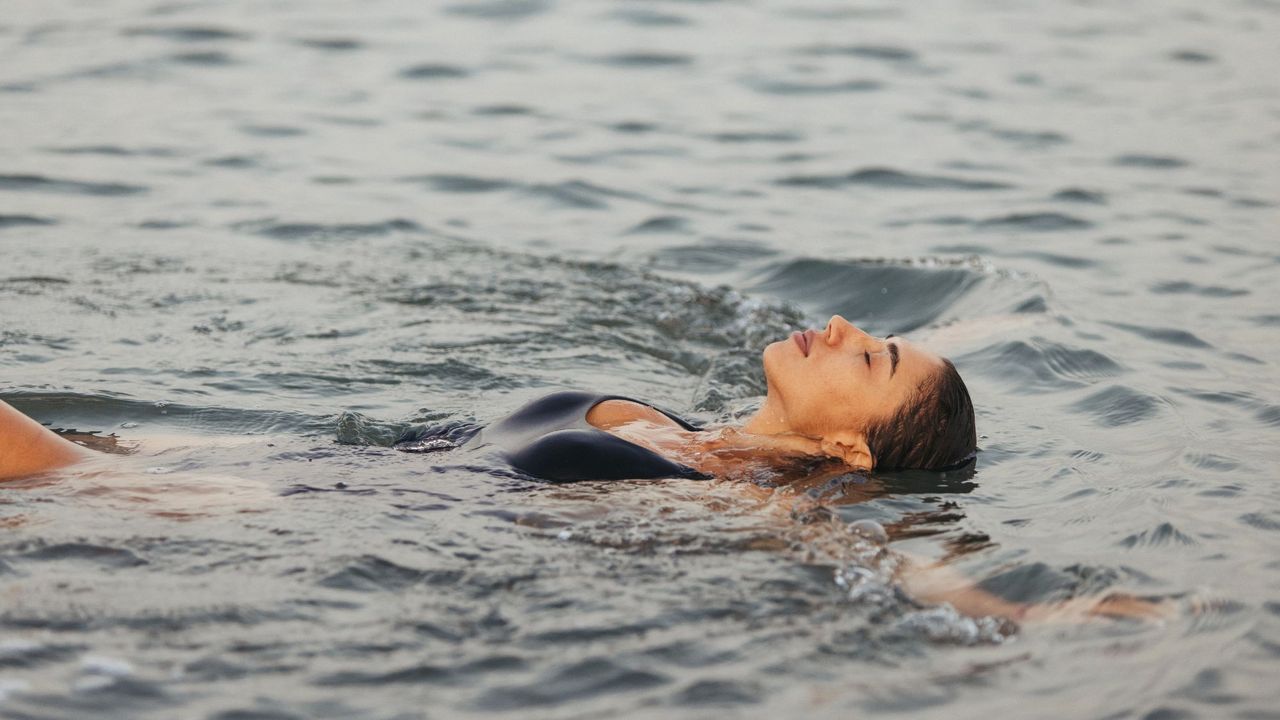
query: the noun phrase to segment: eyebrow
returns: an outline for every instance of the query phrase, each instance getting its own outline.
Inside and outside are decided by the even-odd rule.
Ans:
[[[891,343],[886,343],[889,352],[891,363],[891,368],[890,377],[892,380],[899,362],[899,350],[897,344]]]

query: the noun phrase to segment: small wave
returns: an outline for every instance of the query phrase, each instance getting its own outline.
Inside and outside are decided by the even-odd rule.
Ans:
[[[1254,528],[1271,532],[1280,532],[1280,513],[1272,511],[1267,511],[1263,512],[1253,512],[1242,515],[1238,518],[1244,523]],[[1277,612],[1275,614],[1280,615],[1280,604],[1276,604]]]
[[[1021,391],[1050,391],[1083,386],[1098,380],[1117,376],[1125,370],[1108,356],[1090,349],[1072,347],[1040,339],[1026,341],[1013,341],[992,346],[964,357],[964,364],[1013,384]]]
[[[1013,257],[1026,258],[1037,260],[1059,267],[1079,269],[1096,267],[1099,263],[1095,260],[1090,258],[1077,256],[1070,256],[1040,251],[1025,251],[1009,255]]]
[[[459,79],[468,77],[471,73],[466,69],[453,65],[438,63],[424,63],[404,68],[398,73],[401,78],[417,80]]]
[[[361,445],[391,446],[401,434],[401,427],[397,425],[376,421],[358,412],[352,411],[344,411],[337,417],[335,432],[335,441],[340,444]]]
[[[542,184],[542,183],[530,185],[524,188],[523,192],[530,196],[550,200],[555,206],[577,209],[601,210],[610,207],[606,198],[624,197],[627,195],[584,181],[573,180],[559,183]]]
[[[1041,232],[1048,232],[1087,229],[1093,227],[1093,223],[1075,216],[1056,212],[1037,212],[1033,213],[1018,213],[979,220],[975,223],[975,227],[982,229],[1011,230]]]
[[[0,175],[0,191],[17,191],[44,192],[101,196],[122,196],[133,195],[148,192],[148,187],[115,182],[92,182],[51,178],[39,175],[24,175]]]
[[[230,155],[212,158],[205,160],[202,164],[206,166],[231,169],[251,169],[263,167],[264,159],[262,155]]]
[[[455,681],[455,673],[453,669],[436,665],[421,664],[386,672],[344,671],[323,676],[313,682],[327,687],[334,686],[378,686],[403,683],[417,684],[444,683],[451,683]]]
[[[295,43],[301,46],[319,50],[337,52],[346,52],[358,50],[365,48],[365,43],[357,39],[345,37],[313,37],[296,39]]]
[[[89,145],[85,146],[49,147],[48,152],[65,155],[95,155],[115,157],[173,157],[179,155],[178,151],[172,148],[162,147],[144,147],[130,148],[118,145]]]
[[[402,181],[427,184],[432,190],[440,192],[463,193],[484,193],[510,189],[515,187],[519,184],[509,180],[458,174],[434,174],[432,175],[405,177]]]
[[[804,137],[794,131],[730,131],[715,133],[708,137],[716,142],[728,144],[765,143],[788,143],[800,141]]]
[[[618,68],[640,69],[682,67],[693,65],[694,59],[692,55],[673,53],[643,52],[628,52],[591,58],[591,62]]]
[[[480,366],[455,357],[448,357],[438,361],[417,360],[413,361],[401,361],[378,359],[363,361],[362,365],[367,365],[374,374],[384,374],[396,377],[409,377],[433,379],[447,386],[451,384],[465,384],[480,388],[493,389],[506,385],[503,378]]]
[[[1099,191],[1079,188],[1066,188],[1056,192],[1050,199],[1054,201],[1103,205],[1107,204],[1107,198],[1105,194]]]
[[[329,588],[360,592],[398,591],[420,584],[429,585],[454,584],[462,577],[462,572],[445,570],[420,570],[406,567],[374,555],[364,555],[342,569],[321,579],[317,584]]]
[[[68,431],[105,431],[120,427],[127,423],[175,427],[207,431],[214,434],[239,435],[252,433],[309,432],[326,433],[332,431],[331,417],[310,416],[288,411],[266,411],[142,401],[105,393],[85,394],[30,392],[5,393],[5,400],[25,414],[36,417]]]
[[[350,223],[328,224],[303,222],[285,223],[270,221],[249,221],[232,224],[232,228],[238,231],[251,233],[280,240],[294,241],[299,240],[325,241],[336,240],[349,240],[362,237],[383,236],[395,233],[420,233],[425,230],[415,222],[399,218],[371,223]]]
[[[240,132],[251,136],[267,138],[275,138],[298,137],[306,134],[306,130],[295,126],[275,125],[267,125],[250,124],[239,127]]]
[[[528,684],[500,686],[488,689],[474,701],[475,709],[486,711],[524,710],[531,707],[548,707],[613,693],[646,690],[671,683],[671,678],[649,671],[633,669],[602,656],[589,658],[557,668]]]
[[[1240,468],[1240,463],[1230,458],[1214,453],[1191,450],[1187,450],[1182,457],[1183,461],[1188,465],[1205,470],[1217,472],[1230,472]]]
[[[1206,52],[1197,50],[1184,49],[1174,51],[1169,54],[1169,59],[1179,62],[1195,64],[1203,64],[1216,62],[1216,57]]]
[[[32,668],[48,664],[65,662],[73,659],[87,648],[83,645],[43,643],[9,640],[0,643],[0,668]]]
[[[139,229],[145,229],[145,231],[172,231],[172,229],[193,227],[196,223],[191,222],[191,220],[176,220],[158,219],[145,220],[133,226]]]
[[[1164,522],[1151,529],[1129,535],[1118,542],[1120,546],[1128,548],[1174,545],[1190,546],[1200,544],[1191,537],[1181,531],[1171,523]]]
[[[0,229],[15,227],[45,226],[57,224],[57,221],[50,218],[41,217],[29,215],[14,215],[0,214]]]
[[[543,13],[552,7],[552,0],[471,0],[467,2],[448,6],[444,12],[453,15],[487,20],[508,21],[518,21],[527,19]]]
[[[1155,284],[1151,289],[1154,294],[1191,294],[1211,298],[1228,298],[1249,295],[1250,291],[1238,288],[1231,288],[1215,285],[1201,285],[1187,281],[1168,281]]]
[[[26,562],[80,561],[104,567],[119,568],[129,568],[146,565],[147,561],[126,549],[87,543],[63,543],[45,546],[17,555],[9,556],[10,560]]]
[[[695,681],[677,693],[672,700],[676,705],[696,707],[720,707],[758,703],[763,700],[765,693],[760,683],[748,680],[713,679]]]
[[[643,8],[630,8],[614,12],[610,16],[635,26],[644,27],[674,27],[691,25],[691,21],[685,16]]]
[[[191,43],[200,43],[226,41],[242,41],[252,38],[249,33],[219,26],[189,25],[182,26],[158,27],[135,27],[123,29],[122,34],[129,37],[156,37],[178,42]]]
[[[188,65],[214,67],[235,65],[237,62],[233,56],[223,51],[212,51],[178,53],[168,57],[170,61]]]
[[[616,132],[626,134],[645,134],[659,130],[660,126],[651,122],[635,120],[630,120],[611,124],[608,128]]]
[[[842,314],[856,321],[864,321],[880,331],[906,332],[936,321],[954,305],[958,299],[968,293],[982,281],[983,274],[961,264],[942,263],[932,266],[920,263],[869,260],[842,262],[811,259],[801,259],[766,268],[752,286],[752,290],[771,294],[796,302],[819,315]]]
[[[983,128],[986,133],[995,139],[1034,148],[1043,148],[1054,145],[1064,144],[1070,141],[1069,137],[1060,132],[1048,130],[1026,130],[1022,129],[988,126]]]
[[[1260,410],[1256,413],[1256,417],[1264,424],[1271,427],[1280,427],[1280,405],[1270,405]]]
[[[472,114],[480,116],[499,117],[532,116],[538,114],[534,108],[524,105],[509,103],[502,104],[498,104],[478,106],[472,109]]]
[[[1211,348],[1211,345],[1188,331],[1181,329],[1145,326],[1114,322],[1107,322],[1106,324],[1147,339],[1189,348],[1206,349]]]
[[[831,44],[819,44],[798,48],[797,53],[804,55],[824,57],[829,56],[843,56],[900,63],[918,60],[918,54],[914,51],[900,46],[856,44],[847,45]]]
[[[901,171],[890,168],[872,167],[857,170],[846,174],[793,176],[777,180],[778,185],[798,187],[815,187],[827,189],[836,189],[851,185],[895,189],[920,190],[968,190],[977,191],[1010,189],[1011,185],[997,181],[981,180],[957,177],[920,174]]]
[[[854,79],[842,81],[820,82],[807,82],[788,80],[751,79],[743,81],[746,86],[762,94],[790,96],[823,95],[850,93],[864,93],[880,90],[884,85],[879,81],[867,79]]]
[[[650,218],[625,231],[626,235],[643,234],[660,234],[673,233],[686,234],[690,233],[689,219],[681,216],[665,215]]]
[[[1154,169],[1174,169],[1186,167],[1190,164],[1185,160],[1176,157],[1139,154],[1126,154],[1115,157],[1112,161],[1113,165],[1124,167]]]
[[[1107,427],[1119,427],[1147,420],[1157,414],[1160,404],[1155,398],[1124,386],[1116,385],[1094,393],[1073,405],[1073,409],[1091,415],[1098,424]]]
[[[726,272],[761,259],[777,255],[777,251],[762,243],[745,240],[709,238],[697,243],[664,248],[654,253],[652,260],[654,267],[661,270],[681,272],[708,273]]]

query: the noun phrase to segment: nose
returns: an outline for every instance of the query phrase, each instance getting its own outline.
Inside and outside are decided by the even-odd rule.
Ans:
[[[863,348],[878,347],[880,342],[852,324],[840,315],[833,315],[829,321],[825,332],[828,343],[834,346],[838,346],[846,342],[852,342]]]

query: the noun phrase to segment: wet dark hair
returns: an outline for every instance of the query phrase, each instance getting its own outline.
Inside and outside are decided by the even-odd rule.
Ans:
[[[932,470],[950,469],[966,464],[973,458],[976,448],[976,432],[973,406],[965,384],[951,361],[943,359],[943,366],[919,387],[913,396],[892,417],[868,427],[866,441],[875,463],[875,470],[921,469]]]

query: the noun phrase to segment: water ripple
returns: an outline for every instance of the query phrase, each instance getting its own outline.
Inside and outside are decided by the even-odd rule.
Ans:
[[[39,175],[0,175],[0,191],[15,191],[44,192],[101,196],[120,196],[133,195],[148,192],[148,187],[116,182],[91,182],[51,178]]]
[[[5,214],[0,214],[0,229],[16,227],[45,226],[57,224],[54,219],[29,215]]]
[[[1189,546],[1198,544],[1195,540],[1175,527],[1172,523],[1164,522],[1152,529],[1130,535],[1122,539],[1118,544],[1127,548],[1133,548],[1143,546],[1153,546],[1174,545]]]
[[[399,72],[399,76],[406,79],[417,80],[460,79],[468,77],[471,73],[464,68],[454,65],[439,63],[424,63],[404,68]]]
[[[532,707],[550,707],[601,695],[650,689],[670,683],[671,679],[664,675],[645,670],[633,669],[602,656],[582,660],[559,668],[526,685],[505,685],[486,690],[475,702],[475,709],[487,711],[517,710]]]
[[[152,27],[133,27],[124,29],[121,34],[131,37],[155,37],[183,43],[200,43],[226,41],[241,41],[249,39],[251,35],[245,32],[224,27],[209,25],[182,25],[178,26]]]
[[[1111,326],[1150,340],[1188,348],[1205,349],[1213,346],[1188,331],[1177,328],[1171,328],[1135,325],[1126,323],[1106,322]]]
[[[842,44],[817,44],[797,49],[798,54],[823,57],[828,56],[844,56],[893,62],[905,62],[914,61],[919,57],[916,52],[907,48],[892,45]]]
[[[1092,222],[1075,216],[1056,212],[1036,212],[1032,213],[1018,213],[983,219],[976,222],[975,228],[1015,231],[1050,232],[1080,230],[1094,227]]]
[[[746,86],[762,94],[786,96],[811,96],[847,93],[864,93],[880,90],[884,85],[879,81],[867,79],[853,79],[841,81],[814,81],[808,82],[793,80],[771,79],[752,79],[742,81]]]
[[[998,344],[964,357],[966,366],[978,368],[982,372],[1016,384],[1021,391],[1044,392],[1083,386],[1100,380],[1117,376],[1123,372],[1123,368],[1109,356],[1088,348],[1076,348],[1038,338],[1026,341],[1018,340]]]
[[[552,8],[552,0],[471,0],[468,2],[449,6],[444,10],[451,15],[498,21],[521,21],[541,14]]]
[[[692,65],[694,61],[694,57],[686,54],[650,52],[631,52],[608,55],[592,59],[591,61],[600,64],[620,68],[642,69],[655,68],[682,67]]]
[[[271,220],[248,221],[237,223],[232,226],[237,231],[252,233],[280,240],[292,241],[297,240],[325,241],[340,240],[350,240],[362,237],[381,236],[396,233],[421,233],[424,229],[414,221],[397,218],[379,222],[326,224],[306,222],[279,222]]]
[[[860,169],[846,174],[793,176],[780,179],[776,183],[786,186],[836,189],[851,185],[895,189],[922,190],[968,190],[979,191],[1008,189],[1014,187],[1004,182],[956,177],[920,174],[879,167]]]
[[[1120,427],[1141,422],[1153,417],[1159,410],[1161,404],[1155,398],[1123,385],[1115,385],[1092,394],[1072,406],[1075,410],[1092,416],[1097,424],[1106,427]]]
[[[1122,167],[1165,170],[1182,168],[1188,165],[1187,161],[1177,157],[1140,154],[1124,154],[1113,159],[1113,164]]]

